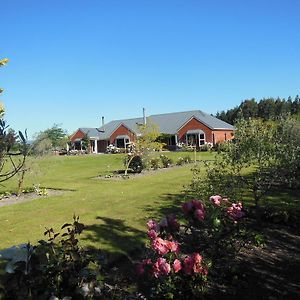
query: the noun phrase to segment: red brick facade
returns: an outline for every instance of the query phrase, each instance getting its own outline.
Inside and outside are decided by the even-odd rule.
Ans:
[[[70,141],[73,142],[78,139],[83,139],[85,135],[81,130],[77,130],[70,138]]]
[[[190,130],[201,130],[204,132],[205,136],[205,142],[207,142],[215,144],[222,141],[229,140],[233,138],[233,131],[229,130],[213,130],[208,127],[195,118],[193,118],[187,122],[184,126],[179,129],[178,134],[178,141],[181,142],[185,143],[186,135],[187,131]]]
[[[214,130],[213,132],[212,130],[213,136],[213,143],[216,144],[224,141],[233,139],[234,137],[234,132],[229,130]]]
[[[136,138],[135,134],[131,131],[125,126],[122,123],[113,133],[110,137],[110,143],[113,144],[117,136],[122,135],[127,135],[129,138],[131,142],[133,142],[137,139]]]

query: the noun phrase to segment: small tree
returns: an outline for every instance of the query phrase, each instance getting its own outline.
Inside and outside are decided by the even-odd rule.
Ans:
[[[131,145],[128,149],[129,151],[124,163],[125,165],[125,176],[128,172],[128,169],[132,167],[134,171],[139,172],[143,169],[143,165],[148,160],[151,153],[161,150],[164,144],[156,140],[160,134],[157,125],[150,121],[146,124],[140,125],[139,128],[140,134],[136,142]]]
[[[57,124],[54,124],[52,127],[40,132],[36,135],[35,140],[33,146],[33,152],[39,155],[44,155],[48,153],[53,150],[58,150],[66,147],[68,140],[66,132]]]

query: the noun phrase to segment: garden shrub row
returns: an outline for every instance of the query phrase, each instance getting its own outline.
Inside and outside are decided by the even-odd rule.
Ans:
[[[161,156],[149,157],[144,156],[140,155],[137,155],[133,157],[129,165],[129,168],[133,171],[137,173],[141,173],[140,172],[145,169],[148,170],[156,170],[162,168],[168,168],[174,166],[174,165],[181,166],[192,162],[192,159],[188,155],[183,157],[179,157],[175,162],[170,158],[167,156],[163,154],[159,155]],[[124,165],[125,164],[126,166],[129,157],[125,157]]]

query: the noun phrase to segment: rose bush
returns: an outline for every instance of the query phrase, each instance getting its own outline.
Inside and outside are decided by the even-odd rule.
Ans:
[[[215,195],[210,197],[206,204],[198,199],[193,199],[182,204],[182,215],[179,221],[175,215],[167,215],[158,222],[152,219],[147,222],[149,242],[146,258],[136,265],[136,271],[139,276],[143,290],[149,298],[180,299],[188,299],[203,296],[210,278],[210,273],[215,274],[220,266],[220,262],[229,262],[231,257],[235,255],[241,248],[247,240],[247,236],[244,224],[245,211],[241,202],[237,203],[232,203],[226,198],[219,195]]]

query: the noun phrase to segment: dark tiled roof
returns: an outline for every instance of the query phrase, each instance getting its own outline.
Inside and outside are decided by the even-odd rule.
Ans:
[[[147,121],[151,121],[158,126],[161,133],[172,134],[176,134],[181,127],[187,123],[190,119],[195,118],[205,125],[213,130],[224,129],[228,130],[232,130],[235,128],[233,126],[227,123],[199,110],[191,111],[153,115],[147,117]],[[80,128],[80,130],[87,134],[91,139],[92,137],[105,140],[110,138],[110,137],[117,128],[123,124],[125,126],[136,134],[140,133],[139,132],[138,125],[143,123],[143,117],[139,118],[118,120],[114,120],[104,125],[99,128]]]

